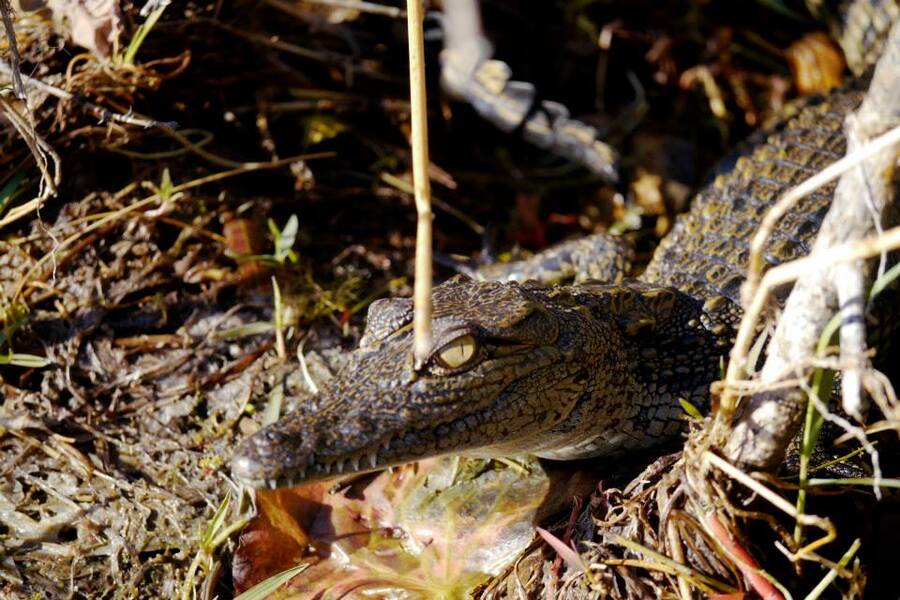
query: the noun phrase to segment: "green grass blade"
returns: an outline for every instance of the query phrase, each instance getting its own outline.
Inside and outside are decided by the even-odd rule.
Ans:
[[[891,284],[900,274],[900,262],[889,269],[880,277],[876,280],[871,289],[869,298],[870,300],[876,296]]]
[[[159,19],[169,4],[168,2],[164,2],[149,15],[144,23],[139,26],[129,44],[124,55],[123,60],[124,64],[133,65],[136,55],[147,36],[152,30]]]
[[[47,358],[31,354],[17,353],[12,353],[12,352],[6,355],[0,355],[0,364],[4,364],[29,368],[42,368],[50,364],[50,362]]]
[[[308,568],[308,564],[302,564],[272,576],[259,583],[237,596],[234,600],[266,600],[285,583]]]
[[[827,486],[831,485],[862,486],[873,487],[877,485],[882,488],[900,489],[900,479],[881,479],[877,481],[873,478],[843,478],[841,479],[809,479],[808,485],[813,486]]]
[[[222,527],[224,522],[230,505],[231,493],[228,492],[209,523],[201,540],[202,547],[208,548],[212,543],[215,538],[217,533]]]

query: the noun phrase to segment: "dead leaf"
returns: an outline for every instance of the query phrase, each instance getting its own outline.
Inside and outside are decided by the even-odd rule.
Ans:
[[[646,170],[642,168],[638,168],[637,175],[631,185],[631,190],[637,204],[645,210],[647,214],[656,215],[662,215],[666,213],[666,207],[662,189],[663,180],[660,175]]]
[[[257,520],[248,525],[241,534],[238,545],[235,551],[232,566],[232,574],[236,593],[242,593],[270,576],[295,566],[303,560],[303,551],[290,536],[278,530],[268,526],[264,520]]]
[[[259,490],[256,495],[259,513],[248,525],[240,535],[238,547],[235,551],[232,573],[236,590],[240,593],[272,575],[297,565],[306,557],[312,541],[307,532],[315,516],[322,507],[322,499],[328,488],[328,484],[315,484],[307,486],[269,491]]]
[[[797,90],[801,95],[806,95],[826,92],[833,88],[842,85],[845,63],[843,55],[830,36],[822,32],[813,32],[805,35],[790,45],[785,51],[785,55],[792,73]]]
[[[118,0],[47,0],[45,5],[52,13],[57,29],[68,34],[74,44],[85,48],[101,58],[109,58],[111,50],[123,31],[122,17]]]

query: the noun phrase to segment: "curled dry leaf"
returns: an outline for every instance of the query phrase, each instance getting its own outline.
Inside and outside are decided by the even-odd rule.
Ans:
[[[311,540],[306,531],[322,506],[328,490],[328,484],[315,484],[298,488],[256,492],[259,513],[241,534],[238,547],[235,552],[232,572],[236,591],[240,593],[271,576],[299,564],[310,545]]]
[[[52,13],[57,30],[70,37],[74,44],[85,48],[101,58],[107,58],[123,30],[122,16],[118,0],[30,0],[20,2],[20,9],[30,11],[46,8]]]
[[[805,35],[790,45],[785,51],[785,55],[792,73],[797,90],[802,95],[806,95],[826,92],[842,84],[845,65],[844,57],[841,51],[827,34],[820,32],[814,32]]]

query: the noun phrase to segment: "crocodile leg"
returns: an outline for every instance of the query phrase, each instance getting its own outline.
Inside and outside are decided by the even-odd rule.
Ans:
[[[860,75],[880,56],[892,24],[900,18],[900,2],[896,0],[805,0],[806,6],[815,17],[830,24],[831,31],[843,50],[849,67],[855,74]]]
[[[444,0],[445,49],[442,53],[442,81],[444,89],[453,95],[470,103],[479,114],[502,130],[508,132],[520,130],[527,142],[578,163],[610,181],[616,181],[618,177],[615,166],[616,154],[612,148],[599,140],[596,128],[571,118],[567,109],[557,102],[538,101],[536,88],[530,83],[511,80],[511,70],[506,63],[492,59],[493,47],[483,34],[477,0]]]
[[[594,281],[605,283],[619,283],[629,274],[633,252],[631,245],[623,238],[605,233],[599,233],[582,238],[559,243],[526,259],[502,263],[487,265],[477,270],[478,278],[490,281],[536,281],[546,284],[553,284],[571,281],[579,282]]]

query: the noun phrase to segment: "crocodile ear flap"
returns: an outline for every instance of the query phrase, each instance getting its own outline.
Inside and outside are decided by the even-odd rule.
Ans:
[[[497,337],[513,342],[538,345],[549,344],[555,341],[559,333],[559,324],[557,319],[542,305],[538,303],[533,303],[523,310],[520,315],[499,333]]]
[[[363,336],[360,341],[360,349],[373,348],[377,343],[382,341],[398,330],[411,323],[413,315],[413,301],[408,298],[377,299],[369,307],[367,315],[367,321]]]
[[[623,332],[629,336],[635,336],[657,330],[670,323],[676,308],[679,291],[670,288],[654,287],[618,287],[611,289],[607,299],[608,303],[607,308],[619,324]]]
[[[656,319],[649,316],[644,316],[636,314],[630,314],[619,319],[619,323],[624,331],[629,336],[635,336],[642,332],[651,331],[656,327]]]

